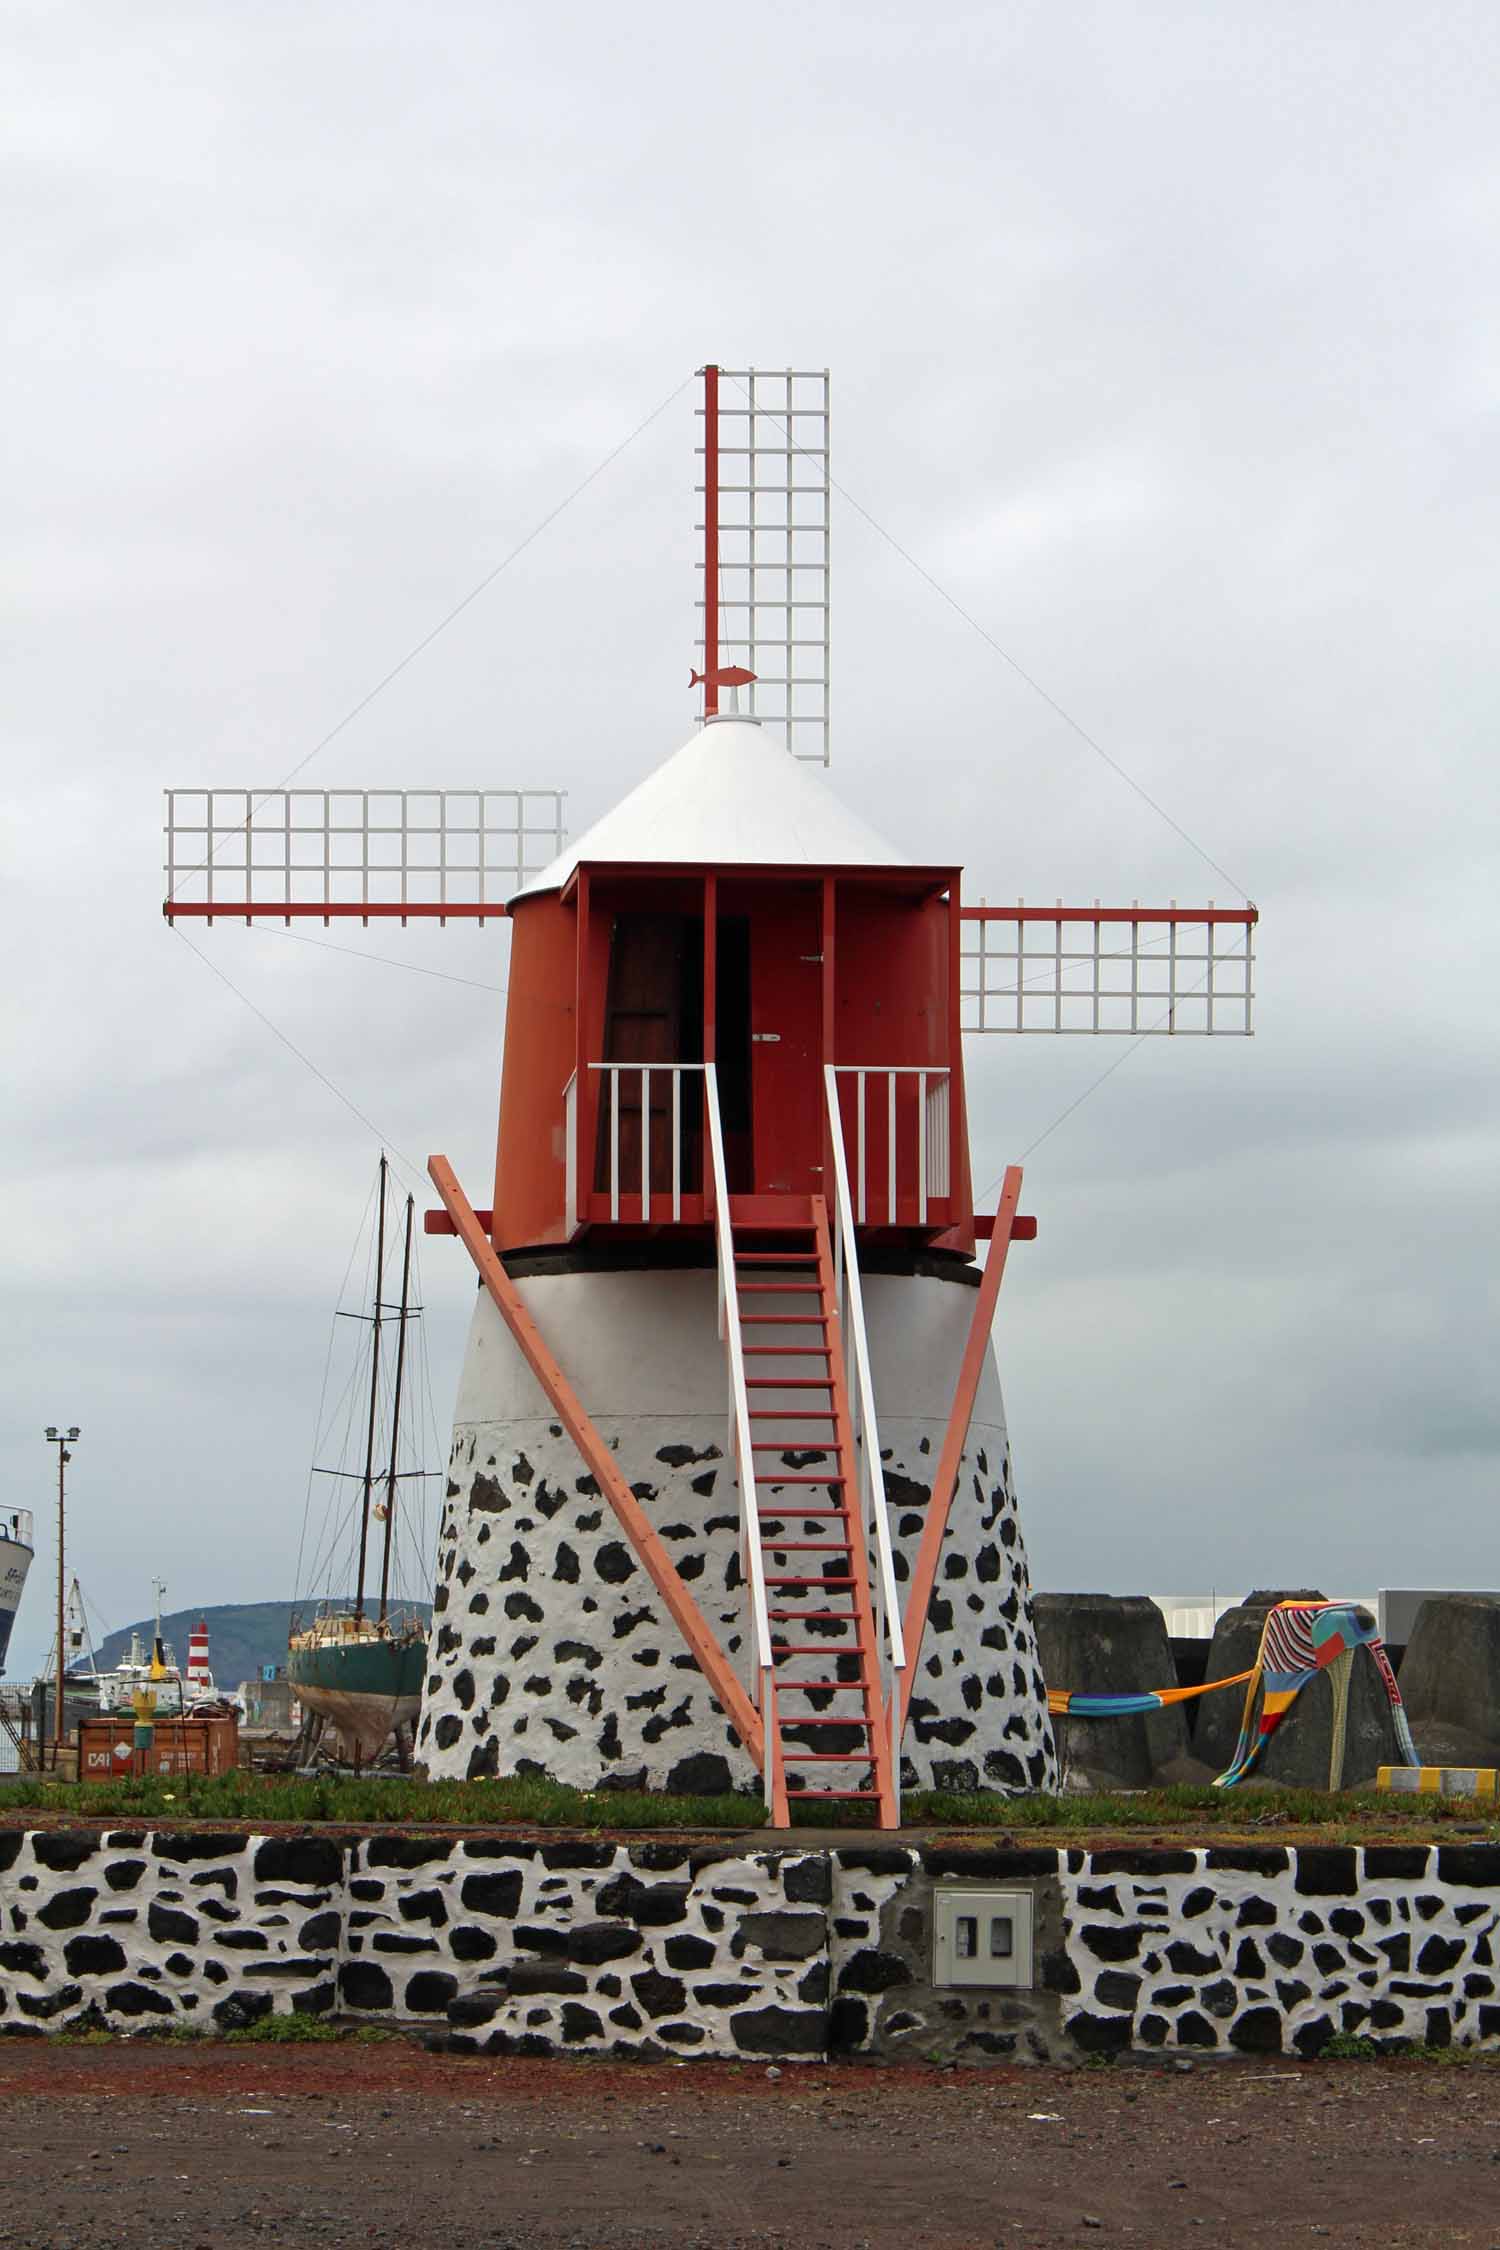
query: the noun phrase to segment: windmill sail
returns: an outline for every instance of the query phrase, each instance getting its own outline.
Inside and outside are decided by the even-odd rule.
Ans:
[[[971,1033],[1121,1034],[1127,1036],[1247,1036],[1253,1032],[1255,907],[1229,908],[1027,906],[961,908],[961,1027]]]

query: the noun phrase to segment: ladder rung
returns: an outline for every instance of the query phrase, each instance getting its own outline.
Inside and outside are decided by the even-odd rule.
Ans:
[[[815,1253],[757,1252],[741,1251],[736,1253],[735,1265],[802,1266],[815,1266],[818,1261]]]
[[[790,1473],[782,1474],[767,1474],[761,1479],[769,1492],[783,1485],[795,1484],[819,1486],[841,1485],[847,1481],[845,1474],[837,1472],[821,1475],[803,1472]],[[780,1448],[756,1446],[752,1450],[804,1450],[799,1447]],[[789,1513],[801,1513],[800,1509],[791,1509]]]
[[[805,1283],[757,1282],[743,1281],[738,1284],[740,1294],[767,1293],[783,1295],[792,1294],[821,1294],[821,1285],[816,1283]]]
[[[799,1422],[813,1422],[831,1423],[838,1419],[832,1410],[791,1409],[787,1410],[766,1408],[749,1410],[749,1419],[775,1419]]]
[[[833,1387],[832,1378],[776,1377],[768,1377],[746,1378],[746,1388],[769,1388],[781,1390],[789,1389],[800,1390],[810,1389],[829,1390]]]
[[[849,1553],[853,1551],[850,1541],[837,1542],[827,1541],[791,1540],[763,1533],[762,1543],[765,1548],[778,1552],[801,1551],[832,1553]]]
[[[773,1522],[815,1520],[821,1519],[847,1521],[847,1514],[844,1508],[823,1508],[796,1506],[778,1510],[773,1509],[766,1511],[769,1520]],[[766,1532],[764,1520],[762,1526],[762,1545],[786,1546],[786,1541],[778,1539]]]
[[[800,1728],[809,1727],[839,1727],[868,1730],[871,1723],[867,1718],[855,1716],[789,1715],[783,1714],[784,1725]],[[851,1752],[850,1756],[857,1756],[858,1752]]]
[[[873,1804],[876,1800],[871,1790],[828,1790],[804,1788],[791,1794],[791,1802],[798,1803],[810,1800],[827,1801],[840,1800],[855,1801]]]
[[[830,1576],[799,1574],[768,1574],[764,1582],[767,1587],[797,1587],[805,1589],[815,1587],[821,1590],[842,1590],[854,1587],[855,1581],[852,1576]]]
[[[843,1612],[824,1610],[770,1609],[767,1614],[770,1619],[781,1621],[804,1622],[823,1620],[852,1624],[858,1623],[853,1611]]]
[[[789,1315],[754,1313],[742,1313],[740,1317],[741,1325],[827,1325],[827,1316],[823,1313],[800,1315]]]
[[[785,1357],[818,1356],[828,1361],[832,1354],[826,1345],[814,1346],[797,1346],[752,1345],[743,1347],[746,1356],[772,1356]]]
[[[852,1689],[863,1694],[867,1684],[862,1677],[847,1681],[782,1679],[778,1674],[776,1683],[778,1698],[782,1693]],[[827,1653],[821,1645],[815,1649],[777,1649],[775,1654]],[[799,1718],[795,1723],[806,1723]]]
[[[781,1752],[783,1764],[798,1763],[862,1763],[867,1762],[857,1750],[843,1753],[825,1752]]]
[[[814,1655],[826,1658],[830,1654],[836,1656],[857,1656],[862,1664],[864,1652],[858,1644],[834,1643],[825,1640],[815,1644],[773,1644],[772,1657],[806,1655]],[[840,1685],[861,1686],[865,1684],[862,1677],[846,1683],[832,1683]],[[806,1684],[830,1684],[826,1683],[805,1683],[798,1681],[784,1684],[800,1687]]]

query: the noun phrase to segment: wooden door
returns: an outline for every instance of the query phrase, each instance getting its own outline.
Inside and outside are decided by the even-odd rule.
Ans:
[[[755,1193],[806,1195],[822,1191],[823,1116],[821,997],[821,900],[817,887],[767,887],[750,909],[750,994],[754,1172]]]

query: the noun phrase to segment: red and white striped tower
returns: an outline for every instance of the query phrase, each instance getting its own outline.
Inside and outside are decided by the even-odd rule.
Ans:
[[[213,1682],[209,1664],[209,1639],[206,1619],[201,1619],[190,1629],[186,1683],[189,1698],[208,1696],[212,1692]]]

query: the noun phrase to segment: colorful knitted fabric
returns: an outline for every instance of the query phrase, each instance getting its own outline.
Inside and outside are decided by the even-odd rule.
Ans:
[[[1239,1739],[1229,1768],[1214,1782],[1216,1787],[1232,1787],[1247,1776],[1304,1687],[1322,1671],[1328,1671],[1333,1694],[1334,1718],[1328,1787],[1342,1786],[1348,1687],[1355,1649],[1367,1647],[1378,1668],[1390,1702],[1398,1745],[1405,1763],[1414,1766],[1419,1763],[1397,1683],[1371,1613],[1356,1603],[1344,1602],[1280,1602],[1267,1613],[1256,1663],[1249,1678]],[[1262,1705],[1256,1719],[1257,1694]]]
[[[1242,1684],[1253,1678],[1252,1670],[1195,1686],[1132,1693],[1094,1694],[1064,1690],[1048,1690],[1049,1715],[1081,1718],[1102,1718],[1132,1715],[1169,1707],[1217,1690]]]

